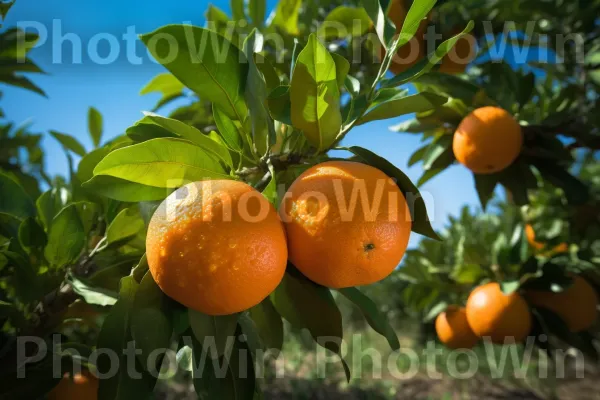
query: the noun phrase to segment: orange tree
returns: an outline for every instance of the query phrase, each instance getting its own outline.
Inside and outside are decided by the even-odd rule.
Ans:
[[[239,359],[237,350],[247,350],[255,358],[263,348],[278,350],[283,342],[282,318],[296,328],[307,328],[317,343],[338,354],[343,336],[341,315],[330,289],[306,278],[311,263],[298,257],[313,249],[280,213],[285,226],[274,213],[288,188],[292,193],[292,221],[307,229],[313,223],[314,203],[303,201],[303,190],[315,190],[307,175],[314,168],[326,168],[320,184],[329,185],[340,179],[343,193],[350,194],[355,181],[363,181],[372,192],[371,178],[385,181],[389,208],[399,222],[388,224],[378,214],[374,221],[350,221],[346,250],[359,243],[355,259],[340,250],[335,267],[342,272],[346,266],[365,271],[363,277],[353,279],[354,271],[337,283],[311,275],[314,280],[335,288],[362,310],[369,324],[397,350],[399,342],[391,326],[372,301],[354,286],[383,279],[402,258],[411,231],[437,239],[428,219],[425,204],[414,184],[393,164],[362,147],[341,148],[340,142],[354,126],[410,113],[428,111],[448,101],[447,96],[427,92],[408,96],[406,90],[381,86],[393,54],[410,39],[436,2],[416,1],[399,28],[385,17],[386,2],[364,2],[364,8],[332,3],[316,10],[297,0],[283,0],[266,23],[265,1],[251,2],[247,11],[242,1],[232,1],[232,17],[211,6],[207,12],[207,28],[171,24],[140,37],[154,57],[169,70],[152,81],[141,92],[161,91],[163,96],[156,109],[183,95],[191,100],[166,117],[151,112],[113,140],[103,140],[103,116],[94,108],[89,109],[88,126],[94,149],[87,149],[73,136],[51,130],[50,135],[62,145],[69,161],[69,177],[46,182],[51,187],[41,194],[26,190],[20,179],[2,170],[2,233],[3,397],[24,398],[94,391],[103,399],[145,397],[153,390],[164,355],[155,352],[172,348],[205,366],[194,371],[194,385],[199,395],[253,398],[261,389],[252,364]],[[217,196],[226,193],[236,206],[246,194],[259,196],[246,217],[254,217],[254,205],[266,203],[270,222],[250,223],[235,212],[231,214]],[[374,62],[351,62],[353,38],[368,36],[364,57],[379,53],[373,45],[381,42],[390,55]],[[421,75],[432,69],[463,33],[441,44],[433,57],[412,75]],[[122,368],[97,384],[88,372],[107,373],[115,360],[97,355],[93,350],[113,351]],[[350,161],[325,162],[331,149],[347,149]],[[333,20],[336,30],[318,29],[310,21]],[[232,218],[230,225],[212,220],[202,225],[205,210],[212,217]],[[139,352],[129,361],[124,351],[133,339]],[[230,363],[222,377],[212,359]],[[170,221],[172,206],[190,211]],[[194,191],[199,196],[191,204],[180,198]],[[344,32],[350,21],[359,18],[358,29]],[[297,263],[297,267],[287,260],[288,246]],[[275,33],[283,41],[271,43],[267,38]],[[377,274],[367,270],[386,261]],[[73,153],[83,157],[77,166],[72,161]],[[305,177],[308,186],[290,184]],[[45,345],[50,351],[42,357],[38,351]],[[130,374],[126,362],[142,375]],[[330,220],[314,234],[336,222]],[[351,373],[342,359],[348,379]],[[84,367],[83,375],[73,366]],[[319,252],[310,256],[318,262]]]
[[[527,191],[543,180],[560,187],[572,205],[587,201],[587,187],[566,170],[573,159],[566,145],[553,133],[573,136],[575,146],[593,147],[597,134],[589,120],[594,114],[587,95],[578,97],[579,83],[565,84],[572,70],[540,78],[514,70],[505,64],[485,64],[464,78],[435,71],[455,44],[471,32],[478,41],[482,38],[480,27],[455,15],[451,3],[425,0],[404,3],[402,19],[387,13],[400,1],[328,2],[319,5],[299,0],[281,0],[267,20],[264,1],[231,1],[232,16],[213,6],[206,11],[207,27],[169,25],[140,37],[167,71],[150,82],[141,93],[161,92],[162,97],[155,109],[112,140],[103,140],[103,116],[91,107],[87,118],[94,149],[86,149],[72,135],[49,132],[62,145],[70,162],[68,178],[47,179],[39,167],[40,157],[23,160],[7,157],[13,167],[46,181],[49,189],[40,194],[29,188],[21,176],[2,164],[1,239],[2,396],[10,398],[35,398],[64,391],[96,391],[99,399],[148,397],[155,386],[164,351],[171,348],[204,367],[194,370],[194,386],[199,396],[253,398],[261,393],[253,365],[239,358],[240,349],[259,359],[262,349],[281,349],[284,319],[296,328],[306,328],[318,344],[339,355],[343,335],[341,315],[331,291],[335,290],[357,305],[371,327],[385,337],[393,350],[400,344],[386,317],[358,285],[374,282],[388,274],[403,254],[411,231],[437,240],[417,188],[399,168],[365,148],[341,146],[344,136],[355,126],[416,112],[416,117],[395,130],[420,132],[429,142],[409,162],[423,161],[425,182],[454,162],[453,135],[464,116],[483,106],[502,107],[520,126],[524,141],[511,149],[519,154],[497,173],[475,175],[482,203],[488,202],[498,181],[510,191],[513,203],[527,204]],[[505,302],[498,287],[492,285],[491,296],[523,310],[520,293],[527,289],[566,289],[583,262],[595,266],[598,258],[581,255],[579,264],[571,262],[574,254],[533,255],[513,207],[508,209],[509,218],[482,216],[483,235],[443,235],[447,241],[422,243],[436,252],[409,252],[405,265],[391,282],[409,277],[402,294],[432,317],[440,311],[445,297],[454,304],[466,300],[467,290],[484,280],[498,280],[511,301]],[[334,230],[319,220],[321,205],[302,197],[307,191],[322,190],[339,178],[344,194],[354,182],[384,176],[386,193],[396,197],[391,210],[402,216],[407,207],[410,218],[389,226],[382,221],[353,221]],[[423,57],[395,76],[387,74],[397,55],[428,22],[443,25],[446,40],[422,53]],[[242,202],[242,195],[259,196],[256,204],[267,210],[268,222],[249,224],[214,193],[229,194],[232,206]],[[113,351],[122,368],[98,383],[87,372],[106,373],[115,361],[93,350]],[[337,246],[336,239],[352,244],[328,253],[326,246],[307,244],[321,235]],[[167,117],[155,114],[173,99],[189,99]],[[470,322],[480,320],[467,302],[466,320],[474,333],[490,333]],[[326,259],[344,274],[325,274],[313,266]],[[482,249],[472,261],[464,250],[471,239]],[[2,81],[38,89],[12,73]],[[348,151],[347,160],[334,159],[327,153],[335,148]],[[566,116],[576,116],[585,128],[573,132]],[[43,358],[32,337],[41,338],[50,350]],[[139,351],[131,358],[123,351],[132,340]],[[287,190],[292,195],[289,216],[282,208]],[[37,72],[28,62],[10,71]],[[455,321],[465,322],[446,313],[451,338]],[[358,274],[377,261],[378,273]],[[537,240],[544,241],[546,234],[533,222]],[[475,17],[485,19],[472,2],[466,2]],[[229,364],[221,376],[213,360]],[[412,94],[401,86],[412,82],[419,91]],[[439,267],[432,257],[440,257],[452,271]],[[231,217],[231,225],[219,224],[215,217]],[[74,366],[84,366],[84,373],[71,375]],[[76,167],[71,161],[73,153],[83,157]],[[279,226],[274,209],[278,207],[284,224]],[[6,138],[24,137],[7,129]],[[497,219],[497,225],[488,225],[484,218]],[[534,322],[534,329],[554,325]],[[525,325],[509,319],[508,327]],[[35,144],[26,146],[35,157]],[[341,358],[347,377],[351,372]],[[595,68],[594,59],[584,68]],[[213,193],[205,187],[222,188]],[[508,81],[514,90],[504,90]],[[503,335],[518,335],[509,329]]]

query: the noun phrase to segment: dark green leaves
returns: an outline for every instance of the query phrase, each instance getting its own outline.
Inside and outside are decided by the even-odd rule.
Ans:
[[[178,120],[169,118],[166,118],[153,113],[145,113],[145,117],[140,121],[137,122],[138,125],[146,125],[154,124],[175,135],[180,138],[185,139],[195,144],[208,152],[210,152],[212,156],[221,160],[227,165],[231,167],[233,164],[230,154],[226,148],[216,141],[211,139],[208,135],[204,135],[201,131],[192,126]]]
[[[495,189],[497,185],[498,181],[497,177],[495,175],[485,174],[473,174],[475,182],[475,185],[481,205],[483,210],[485,210],[487,204],[493,195]]]
[[[363,0],[362,5],[364,9],[369,16],[373,24],[378,37],[382,44],[387,48],[389,44],[390,44],[395,33],[395,28],[391,22],[386,18],[386,12],[389,2],[388,0]]]
[[[94,169],[94,176],[109,176],[145,185],[161,188],[175,188],[191,181],[197,181],[209,179],[230,179],[223,166],[205,150],[184,140],[171,138],[160,138],[151,140],[135,145],[116,150],[107,155]]]
[[[207,352],[210,348],[209,357],[216,358],[231,350],[238,318],[237,314],[221,316],[211,316],[189,309],[188,312],[190,326],[197,341],[202,344]]]
[[[50,264],[57,267],[61,267],[73,262],[78,258],[85,245],[85,235],[84,226],[77,208],[77,204],[73,203],[62,209],[54,218],[49,228],[48,241],[44,253],[46,258]]]
[[[140,92],[141,95],[157,92],[162,94],[161,98],[154,108],[153,112],[177,98],[183,95],[184,85],[170,73],[163,73],[154,77]]]
[[[267,298],[260,303],[249,310],[249,314],[254,322],[262,340],[267,349],[281,350],[283,343],[283,335],[284,337],[283,325],[281,317],[277,312],[269,298]]]
[[[97,348],[112,350],[119,358],[119,368],[116,374],[113,373],[110,377],[100,380],[98,395],[98,400],[122,400],[134,398],[146,398],[152,393],[156,379],[145,372],[145,368],[139,365],[139,360],[135,359],[136,365],[127,368],[129,360],[124,352],[127,348],[127,344],[132,338],[129,326],[138,285],[132,277],[126,277],[121,280],[121,286],[119,294],[119,299],[106,318],[98,337]],[[100,373],[107,374],[114,366],[112,357],[105,356],[98,356],[97,367]],[[142,371],[141,376],[129,372],[134,366],[137,372]]]
[[[358,124],[363,124],[370,121],[392,118],[411,113],[427,111],[442,105],[447,102],[448,98],[434,93],[424,92],[404,97],[396,97],[378,104],[373,108],[367,111],[367,113],[359,120]]]
[[[98,110],[94,107],[90,107],[88,111],[88,130],[93,143],[95,147],[99,146],[102,137],[103,129],[103,120],[102,116]]]
[[[150,273],[146,273],[139,286],[136,292],[132,306],[131,325],[131,334],[141,352],[138,356],[143,366],[150,371],[158,371],[160,367],[160,363],[161,359],[153,359],[148,356],[156,349],[165,349],[169,347],[172,333],[172,327],[168,312],[168,303],[169,301],[157,285]]]
[[[266,0],[249,0],[248,8],[250,17],[254,25],[259,28],[263,26],[266,13]]]
[[[349,35],[354,37],[361,36],[368,31],[372,24],[369,16],[366,12],[364,8],[344,6],[338,6],[328,14],[320,28],[319,33],[320,37],[322,35],[326,38],[344,38]]]
[[[334,60],[325,47],[318,40],[314,34],[309,37],[307,45],[299,54],[293,73],[290,90],[291,106],[291,119],[294,127],[302,130],[308,141],[320,151],[326,150],[333,144],[340,130],[342,119],[339,102],[340,94],[336,78],[336,68]]]
[[[243,139],[238,128],[232,119],[223,112],[214,104],[212,105],[213,115],[214,119],[220,134],[223,139],[229,148],[239,152],[243,149]]]
[[[392,327],[389,323],[386,316],[381,313],[374,302],[356,288],[345,288],[339,290],[342,294],[355,304],[362,312],[370,326],[377,332],[384,336],[388,342],[392,350],[397,350],[401,347],[399,341]]]
[[[412,231],[436,240],[440,240],[439,236],[434,231],[428,218],[425,203],[417,188],[407,176],[387,160],[362,147],[352,146],[348,150],[356,155],[363,162],[379,169],[391,178],[395,179],[397,184],[405,197],[412,216]]]
[[[303,276],[292,266],[288,265],[288,269],[281,283],[271,295],[271,300],[278,313],[295,327],[300,328],[307,328],[315,341],[325,348],[335,353],[340,354],[343,335],[342,320],[340,312],[329,289],[314,283]],[[343,363],[348,379],[350,374],[347,366]]]
[[[76,139],[70,135],[64,134],[54,131],[50,131],[50,134],[62,145],[65,150],[69,150],[76,154],[83,157],[86,153],[86,151],[82,144]]]
[[[255,62],[254,51],[260,51],[262,46],[262,37],[258,37],[259,33],[254,29],[244,42],[244,52],[249,62],[245,91],[245,97],[250,113],[250,119],[252,127],[252,132],[253,144],[257,153],[262,156],[266,154],[271,145],[275,143],[275,134],[273,122],[265,106],[267,95],[267,89],[265,81]]]
[[[21,186],[7,175],[0,173],[0,214],[5,214],[18,219],[23,219],[29,216],[33,216],[35,212],[34,204]]]
[[[130,238],[135,235],[144,228],[144,222],[135,208],[126,208],[121,211],[111,222],[106,231],[106,239],[107,245],[120,242],[121,241]]]
[[[247,63],[243,54],[225,38],[210,30],[186,25],[168,25],[140,37],[156,60],[160,62],[180,81],[203,98],[216,104],[230,117],[240,121],[244,119],[247,113],[247,107],[243,96],[244,80],[247,74]],[[165,36],[172,38],[177,42],[177,46],[171,46],[171,40],[164,40]]]

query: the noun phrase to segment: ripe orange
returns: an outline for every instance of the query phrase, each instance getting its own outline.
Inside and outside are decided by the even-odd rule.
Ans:
[[[393,180],[376,168],[356,162],[342,161],[330,161],[313,166],[300,175],[289,188],[280,208],[280,214],[286,228],[290,261],[305,275],[315,282],[328,287],[341,288],[373,283],[387,277],[399,263],[407,247],[412,223],[406,199]]]
[[[475,173],[484,174],[498,172],[509,166],[518,156],[522,147],[523,139],[520,125],[509,113],[499,107],[487,106],[475,110],[463,119],[459,125],[453,137],[453,150],[457,160]]]
[[[466,69],[467,65],[476,58],[476,40],[474,36],[470,34],[468,34],[459,39],[447,55],[442,58],[442,62],[438,71],[449,74],[456,74],[463,73]],[[461,32],[454,32],[455,35]]]
[[[428,24],[428,20],[422,20],[415,34],[408,43],[399,48],[390,65],[390,69],[394,74],[398,74],[406,70],[415,64],[426,55],[425,39],[425,35]],[[388,9],[388,16],[394,23],[396,27],[396,34],[400,33],[408,11],[403,0],[392,0]],[[382,59],[386,52],[383,45],[380,49],[380,56]]]
[[[533,305],[545,308],[553,312],[563,319],[571,331],[578,332],[588,329],[593,325],[597,318],[598,313],[597,309],[598,299],[597,295],[593,287],[583,278],[579,276],[574,276],[572,285],[562,292],[557,293],[546,291],[528,291],[527,297]]]
[[[473,348],[479,339],[473,332],[467,320],[465,307],[449,306],[446,310],[438,315],[435,322],[435,327],[439,340],[449,348],[454,349],[462,348],[467,349]]]
[[[282,279],[287,263],[287,251],[284,229],[274,207],[257,191],[243,182],[226,180],[214,180],[191,183],[175,191],[163,201],[151,219],[148,230],[146,245],[147,258],[151,274],[164,293],[186,306],[209,315],[226,315],[245,310],[259,303],[275,289]]]
[[[523,341],[531,331],[532,320],[528,305],[524,299],[516,292],[506,295],[502,292],[499,283],[487,283],[476,288],[471,292],[466,305],[466,312],[468,323],[475,334],[480,337],[490,337],[492,342],[502,344],[506,338],[513,338],[517,342]]]
[[[525,232],[528,243],[536,250],[541,250],[546,247],[544,243],[536,241],[535,236],[535,232],[531,224],[526,224],[525,228]],[[549,254],[560,253],[567,252],[569,248],[568,244],[563,242],[548,251]]]
[[[99,384],[98,379],[87,370],[82,370],[81,374],[76,374],[72,376],[66,373],[55,388],[49,393],[48,398],[50,400],[78,400],[82,399],[91,400],[97,399],[97,393]]]

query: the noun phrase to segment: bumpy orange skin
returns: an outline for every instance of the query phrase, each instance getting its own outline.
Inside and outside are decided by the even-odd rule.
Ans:
[[[286,228],[290,261],[306,276],[315,282],[331,288],[342,288],[374,283],[388,276],[399,263],[406,250],[412,225],[409,209],[404,196],[392,179],[376,168],[360,163],[344,161],[330,161],[312,167],[299,176],[290,187],[280,207],[280,214]],[[355,208],[351,206],[353,190],[356,196]],[[366,194],[366,199],[362,202],[360,193]]]
[[[518,157],[524,142],[520,125],[507,111],[497,107],[489,106],[476,109],[463,119],[459,125],[453,137],[453,150],[457,160],[475,173],[484,174],[499,172],[507,167]]]
[[[48,395],[48,400],[78,400],[82,399],[89,400],[93,400],[97,399],[97,393],[99,384],[98,379],[86,370],[82,370],[82,373],[72,376],[65,374],[58,384]]]
[[[449,74],[459,74],[465,71],[469,63],[475,59],[476,55],[476,40],[474,36],[469,34],[461,37],[447,55],[442,58],[442,62],[438,71]],[[456,34],[460,32],[455,32]]]
[[[502,292],[499,283],[488,283],[474,289],[467,300],[466,309],[466,314],[468,322],[475,335],[482,337],[490,337],[492,342],[502,344],[506,338],[514,338],[515,342],[522,342],[529,334],[532,324],[531,314],[527,303],[516,291],[507,296]]]
[[[473,332],[467,320],[465,307],[449,306],[446,310],[438,315],[435,322],[435,328],[439,340],[449,348],[454,349],[469,349],[475,346],[479,339]]]
[[[553,312],[563,319],[572,332],[580,332],[588,329],[594,324],[597,319],[598,313],[597,309],[598,299],[596,292],[592,286],[583,278],[579,276],[574,276],[574,280],[572,285],[562,292],[557,293],[544,291],[531,291],[527,293],[527,298],[533,305],[545,308]]]
[[[408,43],[399,48],[390,65],[390,69],[395,75],[405,71],[416,63],[426,55],[426,50],[424,37],[428,24],[428,20],[422,20],[415,34]],[[392,0],[388,9],[388,17],[396,25],[396,34],[400,33],[403,24],[407,14],[407,9],[403,0]],[[386,53],[384,46],[380,47],[380,57],[383,58]]]
[[[272,292],[281,281],[287,262],[287,249],[284,229],[274,207],[258,192],[247,184],[237,181],[215,180],[191,183],[177,190],[164,200],[151,219],[148,230],[146,245],[149,268],[154,279],[163,292],[185,306],[209,315],[225,315],[245,310],[257,304]]]

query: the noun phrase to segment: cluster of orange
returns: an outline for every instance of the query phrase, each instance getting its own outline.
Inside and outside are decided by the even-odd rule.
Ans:
[[[395,182],[380,170],[361,163],[345,161],[329,161],[310,167],[292,183],[283,199],[278,213],[263,195],[250,186],[240,181],[214,180],[191,183],[171,194],[159,207],[151,219],[147,233],[146,252],[150,271],[157,284],[166,294],[189,308],[211,315],[224,315],[243,311],[259,303],[275,289],[282,279],[289,259],[303,274],[318,284],[332,288],[339,288],[370,284],[387,277],[399,263],[407,247],[412,223],[406,199]]]
[[[532,318],[528,304],[541,307],[553,312],[563,320],[572,332],[579,332],[589,328],[596,322],[598,301],[594,288],[579,276],[575,276],[572,285],[565,290],[557,293],[548,291],[527,291],[522,297],[517,291],[507,295],[503,293],[498,283],[488,283],[474,289],[469,296],[465,307],[449,306],[446,311],[439,314],[435,322],[435,327],[439,340],[450,348],[471,348],[476,345],[480,338],[488,338],[494,343],[503,344],[508,339],[514,339],[515,343],[523,342],[529,334],[532,326]]]

